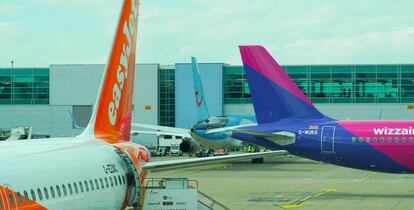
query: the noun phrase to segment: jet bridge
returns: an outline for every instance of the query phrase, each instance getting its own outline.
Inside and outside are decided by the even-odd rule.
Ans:
[[[204,193],[198,190],[198,182],[195,180],[189,180],[186,178],[151,178],[145,180],[145,196],[143,202],[142,209],[147,210],[174,210],[178,209],[183,210],[204,210],[221,209],[228,210],[230,209],[217,201],[213,199]]]

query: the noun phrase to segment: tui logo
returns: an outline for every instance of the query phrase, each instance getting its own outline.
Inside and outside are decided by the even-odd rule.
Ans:
[[[198,96],[199,94],[199,92],[197,91],[195,92],[196,98],[196,103],[198,107],[200,107],[202,103],[202,97],[200,93],[200,100]]]

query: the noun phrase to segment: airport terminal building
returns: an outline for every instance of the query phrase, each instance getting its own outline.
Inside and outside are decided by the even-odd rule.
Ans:
[[[9,129],[15,126],[25,125],[32,126],[34,134],[42,134],[54,137],[65,136],[73,136],[79,133],[81,129],[73,129],[69,112],[72,112],[80,127],[84,127],[88,122],[101,80],[105,65],[52,65],[47,68],[0,68],[0,129]],[[414,120],[414,64],[383,65],[298,65],[282,66],[309,99],[325,114],[338,119],[381,119]],[[178,63],[174,65],[142,64],[136,64],[133,117],[133,122],[146,123],[189,128],[195,120],[195,98],[193,92],[192,76],[190,63]],[[220,63],[200,63],[199,67],[210,115],[254,114],[248,84],[241,66],[231,65]],[[154,137],[140,136],[146,140],[151,141]]]

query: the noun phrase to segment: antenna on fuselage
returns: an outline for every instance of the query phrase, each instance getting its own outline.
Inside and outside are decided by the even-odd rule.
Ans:
[[[379,116],[379,120],[381,120],[383,112],[383,108],[381,108]]]

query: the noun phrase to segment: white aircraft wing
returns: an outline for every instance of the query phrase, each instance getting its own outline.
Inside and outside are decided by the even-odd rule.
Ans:
[[[178,128],[172,127],[163,126],[147,124],[136,123],[132,123],[131,126],[135,129],[132,129],[131,134],[140,134],[138,133],[146,134],[163,135],[180,136],[184,137],[191,138],[189,129]],[[141,129],[145,129],[146,130],[141,130]],[[134,128],[139,128],[137,129]]]
[[[190,134],[182,134],[172,133],[160,131],[156,131],[140,130],[131,130],[131,135],[146,134],[155,135],[160,136],[158,135],[167,136],[165,135],[170,136],[179,136],[189,138],[191,138]]]
[[[241,127],[252,126],[258,125],[255,123],[251,123],[253,124],[247,124],[232,126],[219,128],[209,129],[205,132],[207,134],[216,133],[218,132],[231,131]]]
[[[218,156],[214,157],[196,158],[184,159],[178,160],[158,161],[146,163],[143,167],[143,170],[150,171],[155,171],[168,170],[185,168],[201,166],[210,164],[214,164],[226,162],[236,161],[249,159],[258,158],[272,157],[279,156],[283,156],[288,154],[288,152],[284,150],[279,150],[277,151],[262,152],[254,153],[247,153],[232,155]]]

